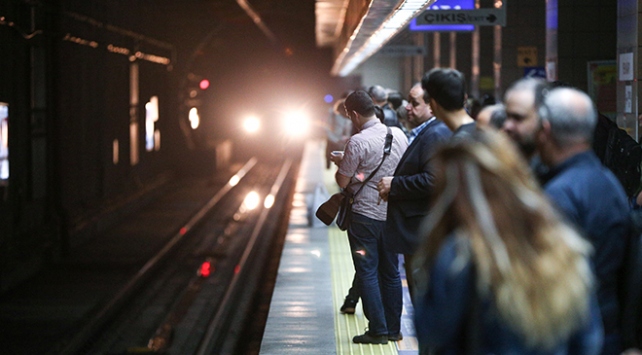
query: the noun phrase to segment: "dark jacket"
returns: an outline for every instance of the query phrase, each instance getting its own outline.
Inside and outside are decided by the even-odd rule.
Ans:
[[[419,134],[412,142],[402,157],[395,171],[389,194],[385,235],[385,242],[386,248],[397,253],[406,254],[413,254],[418,244],[418,229],[425,216],[427,215],[433,188],[434,178],[430,161],[436,147],[448,140],[452,133],[448,127],[440,120],[432,120]]]
[[[392,109],[389,105],[390,104],[385,104],[382,108],[384,114],[384,118],[382,122],[383,123],[387,126],[392,126],[397,127],[401,129],[402,127],[398,119],[396,111]]]
[[[456,260],[458,246],[455,237],[449,237],[442,246],[431,270],[426,290],[418,294],[413,303],[416,332],[420,347],[424,352],[428,347],[442,355],[455,355],[471,353],[475,347],[477,354],[566,355],[592,355],[599,354],[602,337],[602,329],[600,316],[594,292],[591,299],[590,314],[586,323],[576,332],[553,349],[548,350],[528,348],[522,337],[512,330],[508,324],[500,318],[493,302],[481,297],[475,297],[474,272],[471,262],[462,265],[460,260]],[[478,311],[474,312],[470,305],[477,300]],[[470,344],[468,339],[479,339],[475,345]],[[471,334],[475,330],[467,330],[476,325],[476,337]],[[472,320],[475,313],[478,318]]]
[[[604,324],[606,347],[614,346],[613,350],[619,353],[617,336],[613,335],[617,332],[619,308],[617,279],[624,257],[627,237],[631,231],[631,222],[627,197],[617,178],[602,165],[592,150],[573,156],[551,170],[550,175],[552,177],[544,187],[547,194],[561,210],[570,222],[574,224],[593,245],[594,251],[592,259],[598,283],[598,299]]]

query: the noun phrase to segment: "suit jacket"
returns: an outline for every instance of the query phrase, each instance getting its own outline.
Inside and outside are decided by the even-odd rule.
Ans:
[[[387,250],[403,254],[413,254],[418,244],[418,229],[428,211],[434,183],[434,174],[430,164],[430,160],[437,146],[448,140],[452,134],[449,128],[440,120],[432,120],[411,143],[400,160],[394,174],[388,198],[388,204],[385,234],[385,243]]]

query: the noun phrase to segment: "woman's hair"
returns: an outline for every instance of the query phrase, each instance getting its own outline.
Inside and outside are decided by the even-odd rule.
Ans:
[[[468,140],[459,140],[441,148],[434,156],[436,174],[435,199],[429,216],[422,227],[422,241],[416,257],[416,267],[424,273],[417,281],[427,280],[432,265],[444,240],[450,236],[458,238],[458,258],[471,258],[474,265],[477,292],[491,300],[497,308],[500,318],[512,329],[524,338],[528,346],[549,348],[568,338],[586,319],[589,313],[589,302],[593,279],[587,256],[591,249],[590,244],[580,237],[576,231],[560,220],[530,173],[526,164],[503,133],[481,130]]]

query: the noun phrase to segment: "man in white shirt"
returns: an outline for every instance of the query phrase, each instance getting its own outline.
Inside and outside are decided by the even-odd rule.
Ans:
[[[354,199],[352,221],[348,229],[348,234],[357,281],[365,314],[369,321],[368,330],[362,335],[354,336],[353,343],[385,344],[390,340],[400,339],[400,320],[402,308],[402,292],[396,253],[385,249],[383,243],[383,234],[386,222],[387,202],[381,201],[376,186],[381,177],[391,175],[407,147],[407,139],[403,132],[395,127],[389,127],[393,137],[391,150],[388,156],[384,156],[384,145],[388,129],[375,115],[375,105],[367,92],[360,90],[354,92],[347,97],[344,104],[348,116],[359,131],[347,141],[343,157],[332,158],[340,166],[334,178],[340,187],[355,193],[372,172],[383,162],[380,167]]]

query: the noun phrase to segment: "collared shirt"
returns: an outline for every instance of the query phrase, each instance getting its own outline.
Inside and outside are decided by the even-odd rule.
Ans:
[[[424,122],[411,130],[408,139],[408,143],[411,144],[413,140],[417,137],[426,126],[434,120],[437,118],[433,116],[433,117]]]
[[[352,177],[347,188],[354,193],[361,187],[363,181],[377,168],[383,157],[383,149],[388,128],[378,120],[372,120],[365,123],[359,132],[351,137],[347,143],[344,152],[344,157],[339,166],[338,172],[342,175]],[[356,197],[353,206],[353,211],[373,219],[382,221],[386,219],[387,202],[380,200],[376,186],[383,176],[392,176],[400,159],[408,145],[406,137],[402,131],[395,127],[390,127],[393,138],[391,153],[386,159],[381,167]]]

